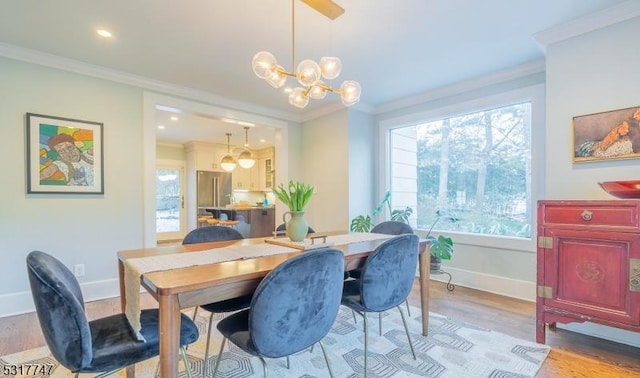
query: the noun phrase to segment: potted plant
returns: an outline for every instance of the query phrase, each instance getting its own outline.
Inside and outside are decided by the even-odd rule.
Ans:
[[[450,260],[453,254],[453,243],[452,238],[440,235],[436,238],[430,234],[434,226],[443,218],[448,221],[454,223],[458,221],[458,219],[454,217],[445,215],[444,213],[438,210],[435,218],[427,232],[425,238],[429,244],[430,258],[430,271],[437,272],[441,270],[441,266],[442,260]]]
[[[386,205],[386,206],[389,211],[389,215],[391,220],[403,222],[409,224],[409,218],[413,212],[412,208],[407,206],[405,209],[398,209],[392,210],[390,202],[390,191],[387,191],[384,197],[374,210],[372,216],[366,215],[359,215],[352,219],[350,227],[350,230],[354,232],[369,232],[374,226],[372,218],[377,217]]]
[[[290,210],[283,214],[283,223],[285,224],[287,237],[292,241],[299,242],[303,241],[308,231],[308,226],[304,218],[304,210],[310,199],[314,190],[313,186],[304,183],[299,181],[290,181],[286,187],[281,182],[273,191],[275,197],[284,203]],[[289,219],[287,222],[287,215],[289,215]]]

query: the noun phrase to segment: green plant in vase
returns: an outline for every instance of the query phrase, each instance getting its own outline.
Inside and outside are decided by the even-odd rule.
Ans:
[[[451,260],[453,253],[453,242],[451,238],[440,235],[436,238],[430,234],[436,224],[442,219],[446,220],[453,223],[457,222],[459,219],[452,216],[445,215],[443,211],[437,210],[435,218],[427,232],[425,238],[429,244],[431,271],[439,271],[441,268],[441,264],[442,260]]]
[[[308,225],[304,218],[304,210],[311,198],[314,190],[313,186],[307,184],[299,181],[289,181],[287,186],[281,183],[273,191],[275,197],[286,205],[290,211],[283,213],[283,223],[285,224],[287,237],[292,241],[299,242],[303,241],[308,231]],[[289,220],[286,219],[288,214]]]

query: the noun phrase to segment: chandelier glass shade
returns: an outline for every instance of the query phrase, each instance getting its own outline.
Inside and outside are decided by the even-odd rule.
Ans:
[[[248,131],[249,127],[244,127],[245,131],[245,142],[244,149],[239,155],[238,160],[238,164],[243,168],[248,169],[252,167],[255,163],[255,158],[254,160],[251,152],[248,148]]]
[[[306,107],[310,98],[317,99],[322,99],[326,97],[326,93],[330,92],[339,95],[343,104],[347,106],[353,105],[359,101],[361,92],[361,85],[355,81],[348,80],[343,82],[339,89],[334,88],[320,79],[333,80],[340,75],[342,68],[341,60],[337,57],[322,57],[318,63],[309,59],[303,60],[295,67],[295,0],[292,0],[292,56],[291,69],[296,69],[292,72],[288,71],[278,63],[274,55],[267,51],[260,51],[253,56],[252,67],[255,74],[274,88],[280,88],[285,85],[288,77],[295,77],[300,86],[292,89],[289,95],[289,103],[299,108]]]
[[[234,170],[236,166],[236,162],[232,155],[231,156],[230,147],[230,139],[231,133],[226,133],[227,139],[228,151],[226,155],[221,159],[221,165],[222,169],[229,172]]]

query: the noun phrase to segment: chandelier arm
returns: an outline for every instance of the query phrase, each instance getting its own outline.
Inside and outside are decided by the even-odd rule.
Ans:
[[[322,83],[319,82],[314,85],[317,86],[323,89],[324,90],[334,93],[336,93],[338,94],[342,92],[339,90],[337,90],[323,83]]]

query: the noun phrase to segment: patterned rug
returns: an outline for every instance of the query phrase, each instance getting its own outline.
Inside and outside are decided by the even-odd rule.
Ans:
[[[382,336],[379,336],[377,314],[369,314],[369,378],[402,377],[474,378],[478,377],[505,378],[534,377],[549,353],[549,347],[457,321],[434,313],[430,313],[429,337],[421,336],[420,310],[412,306],[410,316],[407,320],[417,359],[412,357],[400,315],[397,309],[383,313]],[[363,376],[363,322],[361,318],[355,323],[350,310],[342,308],[337,320],[328,336],[323,340],[335,377],[354,378]],[[0,377],[73,377],[71,373],[51,358],[48,348],[44,347],[0,357],[0,364],[5,371],[0,371]],[[329,376],[321,349],[318,345],[311,351],[304,351],[290,357],[290,369],[286,369],[286,359],[267,359],[269,377],[313,378]],[[232,345],[228,350],[226,345],[217,377],[231,378],[262,377],[262,366],[259,360],[248,355]],[[187,352],[194,377],[201,377],[204,365],[203,361],[208,315],[205,310],[199,310],[197,321],[201,334],[200,340],[190,346]],[[151,359],[136,366],[137,377],[158,377],[158,359]],[[216,356],[219,350],[221,336],[214,327],[206,377],[211,377]],[[22,366],[22,374],[13,374],[5,368]],[[181,362],[180,377],[187,377]],[[31,367],[31,374],[26,374],[26,367]],[[116,376],[126,376],[121,372]]]

